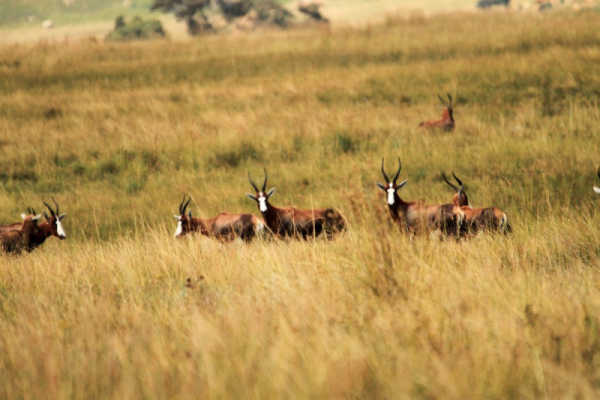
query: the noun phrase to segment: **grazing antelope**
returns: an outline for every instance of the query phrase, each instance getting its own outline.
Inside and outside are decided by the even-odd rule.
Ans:
[[[408,233],[415,233],[429,229],[438,229],[442,232],[448,234],[458,234],[462,221],[461,213],[455,214],[453,204],[431,205],[425,205],[419,202],[406,202],[399,197],[398,191],[404,187],[408,181],[408,179],[397,185],[397,180],[400,174],[402,168],[400,158],[398,158],[399,167],[397,172],[391,181],[384,170],[384,159],[382,158],[381,172],[385,180],[386,184],[376,183],[378,187],[387,193],[387,201],[389,208],[390,214],[394,222],[398,224],[400,228]]]
[[[37,221],[41,218],[41,214],[37,215],[31,215],[21,214],[23,221],[18,229],[12,229],[4,232],[0,232],[0,248],[7,253],[20,253],[24,250],[28,249],[31,236],[35,234],[38,229]]]
[[[456,176],[452,171],[454,179],[461,186],[457,187],[451,183],[443,173],[443,177],[447,184],[453,188],[456,192],[453,196],[453,203],[455,210],[460,209],[464,215],[463,232],[467,232],[474,233],[480,230],[495,230],[507,233],[512,232],[512,228],[505,213],[495,207],[473,209],[464,190],[464,185]]]
[[[186,235],[199,232],[203,235],[220,240],[229,241],[239,238],[245,241],[250,241],[256,236],[264,231],[264,224],[259,218],[252,214],[232,214],[224,212],[211,219],[204,219],[192,217],[191,209],[186,216],[186,210],[191,200],[191,196],[185,203],[185,194],[179,208],[179,215],[174,215],[178,222],[174,238],[185,237]]]
[[[599,188],[595,186],[594,187],[594,191],[599,194],[600,194],[600,188]],[[600,176],[600,168],[599,166],[598,173],[599,178]]]
[[[455,122],[453,117],[453,113],[452,98],[450,94],[447,94],[449,101],[447,105],[443,99],[438,93],[438,98],[444,105],[442,114],[442,118],[438,120],[432,120],[423,122],[417,127],[420,129],[442,129],[446,131],[452,131],[455,127]]]
[[[256,192],[257,195],[247,194],[247,197],[257,202],[260,211],[269,229],[278,236],[285,237],[302,238],[306,239],[312,236],[318,236],[325,232],[328,239],[332,239],[334,234],[345,231],[346,227],[346,222],[342,215],[337,211],[331,208],[323,209],[300,210],[290,206],[281,208],[275,207],[269,202],[269,198],[274,194],[275,188],[266,193],[267,177],[266,169],[264,169],[265,178],[261,189],[258,188],[251,178],[248,171],[248,178],[250,183]]]

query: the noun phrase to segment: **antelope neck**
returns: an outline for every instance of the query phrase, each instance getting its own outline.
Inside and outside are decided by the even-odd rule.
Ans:
[[[266,225],[272,230],[276,231],[278,227],[279,221],[279,216],[278,209],[271,205],[267,199],[265,203],[266,205],[266,211],[261,211],[265,221]]]
[[[395,221],[400,219],[400,213],[406,214],[406,212],[408,208],[409,203],[408,203],[404,201],[398,196],[397,191],[394,194],[394,203],[393,205],[389,205],[389,209],[392,217]]]

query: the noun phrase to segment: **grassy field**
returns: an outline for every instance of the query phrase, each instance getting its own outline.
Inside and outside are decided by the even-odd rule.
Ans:
[[[0,398],[403,398],[426,399],[503,398],[594,399],[600,395],[600,197],[592,192],[600,157],[600,37],[598,12],[537,14],[453,14],[429,18],[391,19],[380,25],[330,30],[303,30],[205,38],[183,42],[162,41],[113,45],[87,40],[50,44],[0,46],[0,223],[14,222],[29,205],[41,210],[41,200],[54,196],[67,216],[64,222],[68,240],[51,239],[39,250],[20,258],[0,256]],[[263,165],[269,170],[269,187],[278,187],[272,203],[301,207],[336,207],[347,217],[350,229],[345,236],[333,241],[235,243],[223,245],[202,237],[174,241],[175,214],[183,193],[191,193],[193,214],[208,217],[222,211],[259,213],[248,198],[247,170],[259,181]],[[448,202],[452,193],[440,176],[453,170],[465,181],[472,205],[501,207],[513,222],[513,236],[482,235],[461,243],[426,237],[406,238],[391,224],[383,194],[375,185],[384,155],[390,171],[402,156],[403,199]],[[439,116],[438,92],[454,94],[457,126],[453,133],[417,131],[418,122]]]

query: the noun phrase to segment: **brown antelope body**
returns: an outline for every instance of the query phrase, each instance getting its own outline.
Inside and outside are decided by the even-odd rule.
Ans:
[[[447,94],[449,101],[450,102],[446,104],[442,97],[438,93],[438,97],[444,105],[442,113],[442,118],[437,120],[424,121],[417,127],[420,129],[441,129],[447,131],[452,131],[455,127],[455,122],[453,117],[453,113],[452,98],[450,94]]]
[[[191,200],[191,196],[185,203],[185,195],[179,209],[180,214],[173,217],[179,220],[175,234],[175,238],[182,237],[192,233],[200,233],[205,236],[225,241],[230,241],[239,238],[245,241],[250,241],[260,234],[264,231],[264,224],[259,218],[252,214],[232,214],[224,212],[211,219],[204,219],[192,217],[191,209],[186,216],[186,210]]]
[[[261,190],[256,186],[248,174],[249,182],[256,191],[256,195],[247,194],[247,197],[257,202],[260,211],[269,229],[275,234],[281,237],[301,238],[305,239],[318,236],[324,233],[328,239],[332,239],[335,234],[345,231],[346,227],[346,222],[342,215],[337,211],[331,208],[323,209],[319,209],[301,210],[290,206],[281,208],[275,207],[269,202],[269,198],[274,194],[276,188],[273,188],[266,194],[267,176],[266,168],[264,171],[265,177]]]
[[[453,204],[455,208],[455,212],[462,212],[464,216],[464,221],[462,229],[462,233],[474,233],[481,230],[493,230],[508,233],[512,231],[512,228],[505,213],[496,207],[492,207],[473,209],[465,192],[463,183],[456,176],[452,171],[454,178],[460,186],[458,188],[448,180],[443,173],[443,177],[447,184],[453,188],[456,192],[453,196]]]
[[[0,232],[0,246],[4,252],[12,254],[19,253],[28,249],[31,236],[34,235],[39,228],[36,221],[42,216],[38,215],[35,216],[22,214],[23,221],[18,229],[14,229],[3,232]]]
[[[594,191],[598,194],[600,194],[600,188],[599,188],[595,186],[594,187]],[[599,179],[600,177],[600,168],[599,166],[598,173]]]
[[[384,170],[384,160],[382,160],[381,172],[386,182],[385,186],[377,181],[377,186],[387,193],[387,201],[391,217],[395,223],[399,225],[400,229],[408,233],[417,233],[426,230],[439,230],[446,234],[457,234],[460,228],[462,216],[455,214],[453,204],[431,205],[426,205],[419,202],[406,202],[398,195],[398,191],[409,181],[406,180],[399,184],[396,183],[401,171],[401,162],[398,157],[399,169],[391,181]]]

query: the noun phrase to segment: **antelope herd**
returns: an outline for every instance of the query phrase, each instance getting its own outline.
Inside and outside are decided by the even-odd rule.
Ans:
[[[222,241],[242,240],[248,242],[258,237],[273,237],[297,239],[308,239],[323,235],[330,240],[347,229],[346,221],[339,211],[332,208],[321,208],[302,210],[291,206],[277,207],[269,202],[275,191],[274,187],[267,192],[267,172],[264,168],[264,180],[260,189],[253,181],[248,172],[248,180],[255,192],[246,196],[257,203],[262,219],[252,214],[222,212],[212,219],[193,218],[191,210],[185,213],[192,199],[185,196],[179,206],[179,214],[173,216],[178,220],[174,238],[180,238],[195,233]],[[435,231],[451,237],[461,238],[483,231],[509,233],[513,230],[505,212],[495,207],[473,208],[469,201],[462,181],[452,172],[453,177],[458,186],[453,183],[442,173],[443,179],[454,191],[451,203],[429,205],[414,201],[407,202],[400,197],[399,191],[407,184],[408,180],[397,183],[403,165],[398,157],[398,169],[391,180],[386,173],[382,157],[381,170],[385,183],[375,183],[384,192],[392,220],[402,232],[410,235]],[[61,222],[66,214],[60,214],[59,207],[53,197],[55,209],[43,201],[50,213],[37,214],[34,209],[28,209],[28,214],[21,214],[22,221],[0,226],[0,248],[7,253],[30,252],[43,244],[48,237],[54,236],[61,240],[67,238]],[[419,129],[436,128],[446,130],[454,129],[452,98],[448,93],[448,104],[438,95],[444,106],[442,119],[420,123]],[[593,190],[600,195],[600,187],[593,186]],[[43,214],[45,221],[38,224]],[[600,179],[600,166],[597,173]]]
[[[222,241],[230,241],[238,239],[248,242],[258,237],[272,236],[282,238],[307,239],[324,235],[329,240],[346,230],[346,221],[339,211],[332,208],[324,208],[301,210],[291,206],[277,207],[271,204],[269,200],[275,192],[275,187],[266,192],[268,175],[264,168],[264,180],[260,189],[253,181],[248,172],[248,179],[256,194],[247,194],[247,197],[257,203],[262,219],[252,214],[232,214],[224,211],[213,218],[207,219],[193,217],[191,210],[186,212],[191,201],[191,196],[186,200],[185,194],[179,206],[179,214],[174,215],[178,222],[174,238],[180,238],[195,233]],[[430,205],[412,201],[407,202],[400,197],[399,191],[407,184],[408,180],[397,183],[403,165],[398,157],[398,169],[391,180],[387,175],[382,157],[381,170],[385,183],[375,183],[384,192],[391,218],[401,231],[410,235],[434,231],[456,238],[465,237],[483,231],[509,233],[513,230],[505,212],[495,207],[472,208],[462,181],[452,171],[452,175],[458,186],[452,182],[442,173],[443,180],[454,190],[451,203]],[[47,202],[42,202],[50,213],[37,214],[34,209],[28,209],[28,214],[21,214],[22,221],[0,226],[0,246],[4,252],[17,254],[32,251],[43,244],[48,237],[54,236],[61,240],[67,239],[61,222],[67,214],[60,214],[59,206],[53,198],[55,210]],[[594,191],[600,195],[600,188],[593,186]],[[45,221],[38,223],[43,214]],[[600,166],[597,174],[600,179]]]

